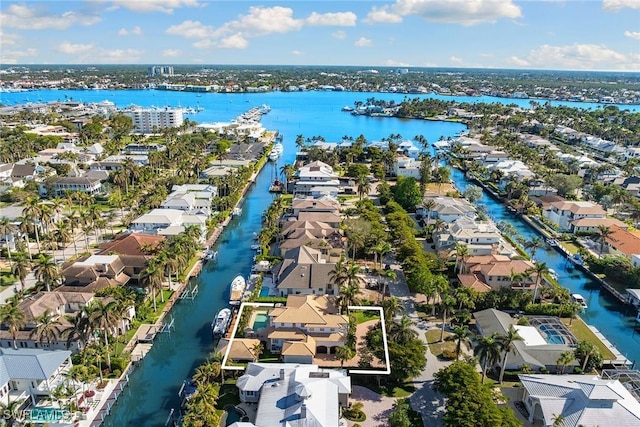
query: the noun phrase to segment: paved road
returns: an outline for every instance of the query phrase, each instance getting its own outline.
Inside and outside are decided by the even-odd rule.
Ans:
[[[422,415],[423,423],[424,427],[438,427],[443,426],[442,417],[444,413],[444,397],[433,390],[432,386],[434,373],[452,363],[439,360],[430,352],[425,334],[425,330],[415,326],[419,320],[413,298],[407,285],[399,265],[394,264],[393,258],[389,257],[384,260],[396,271],[397,279],[395,283],[390,284],[390,294],[400,299],[406,308],[403,314],[414,320],[414,328],[425,344],[427,363],[425,370],[419,376],[414,379],[413,383],[416,389],[410,398],[411,407]],[[433,323],[427,327],[437,327]]]

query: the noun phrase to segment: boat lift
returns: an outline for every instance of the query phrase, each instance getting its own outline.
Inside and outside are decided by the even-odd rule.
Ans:
[[[175,323],[175,320],[172,316],[171,319],[167,324],[167,322],[163,322],[158,332],[161,333],[168,333],[172,332],[175,328],[174,321]]]
[[[189,286],[182,291],[179,297],[179,299],[183,300],[185,299],[194,300],[196,296],[197,296],[199,292],[199,288],[197,284],[198,283],[193,283],[193,286],[189,287]]]

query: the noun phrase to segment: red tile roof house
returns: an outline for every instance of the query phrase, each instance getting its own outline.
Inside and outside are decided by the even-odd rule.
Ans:
[[[606,238],[603,253],[623,256],[631,260],[633,255],[640,254],[640,232],[632,232],[614,225],[609,229],[613,232]]]
[[[465,262],[463,274],[458,275],[461,284],[478,292],[487,292],[493,289],[498,289],[502,287],[512,287],[515,289],[531,290],[536,281],[536,276],[532,274],[526,274],[527,271],[533,268],[534,264],[527,260],[517,259],[512,259],[506,256],[500,255],[481,255],[469,257]],[[521,275],[521,279],[517,281],[512,280],[514,275]]]
[[[603,219],[607,217],[607,213],[600,205],[585,201],[568,201],[564,201],[552,202],[548,207],[543,210],[543,216],[559,226],[560,230],[571,230],[571,222],[584,218],[599,218]]]

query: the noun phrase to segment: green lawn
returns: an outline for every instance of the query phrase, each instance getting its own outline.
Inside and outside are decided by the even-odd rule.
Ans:
[[[440,357],[445,350],[448,350],[455,353],[456,348],[456,344],[452,341],[446,341],[440,342],[441,330],[439,329],[433,329],[425,332],[425,336],[429,345],[430,350],[436,357]],[[444,336],[445,339],[452,334],[445,331]]]
[[[561,241],[560,244],[562,246],[572,254],[578,253],[579,251],[579,247],[573,243],[571,242],[569,242]]]
[[[562,321],[579,341],[587,341],[592,343],[596,346],[603,356],[605,360],[614,360],[615,356],[595,334],[588,327],[585,322],[578,318],[574,319],[571,325],[569,325],[571,319],[567,318],[563,318]]]
[[[349,313],[356,319],[356,324],[360,324],[372,320],[380,320],[379,310],[354,310]]]

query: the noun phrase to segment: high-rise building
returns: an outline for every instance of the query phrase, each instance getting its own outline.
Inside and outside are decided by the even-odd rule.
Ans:
[[[148,69],[148,77],[165,76],[173,76],[174,74],[174,70],[172,66],[150,66]]]
[[[141,133],[152,133],[166,128],[182,126],[183,120],[183,113],[182,109],[163,108],[143,108],[137,107],[121,111],[123,114],[132,118],[134,128],[134,132]]]

